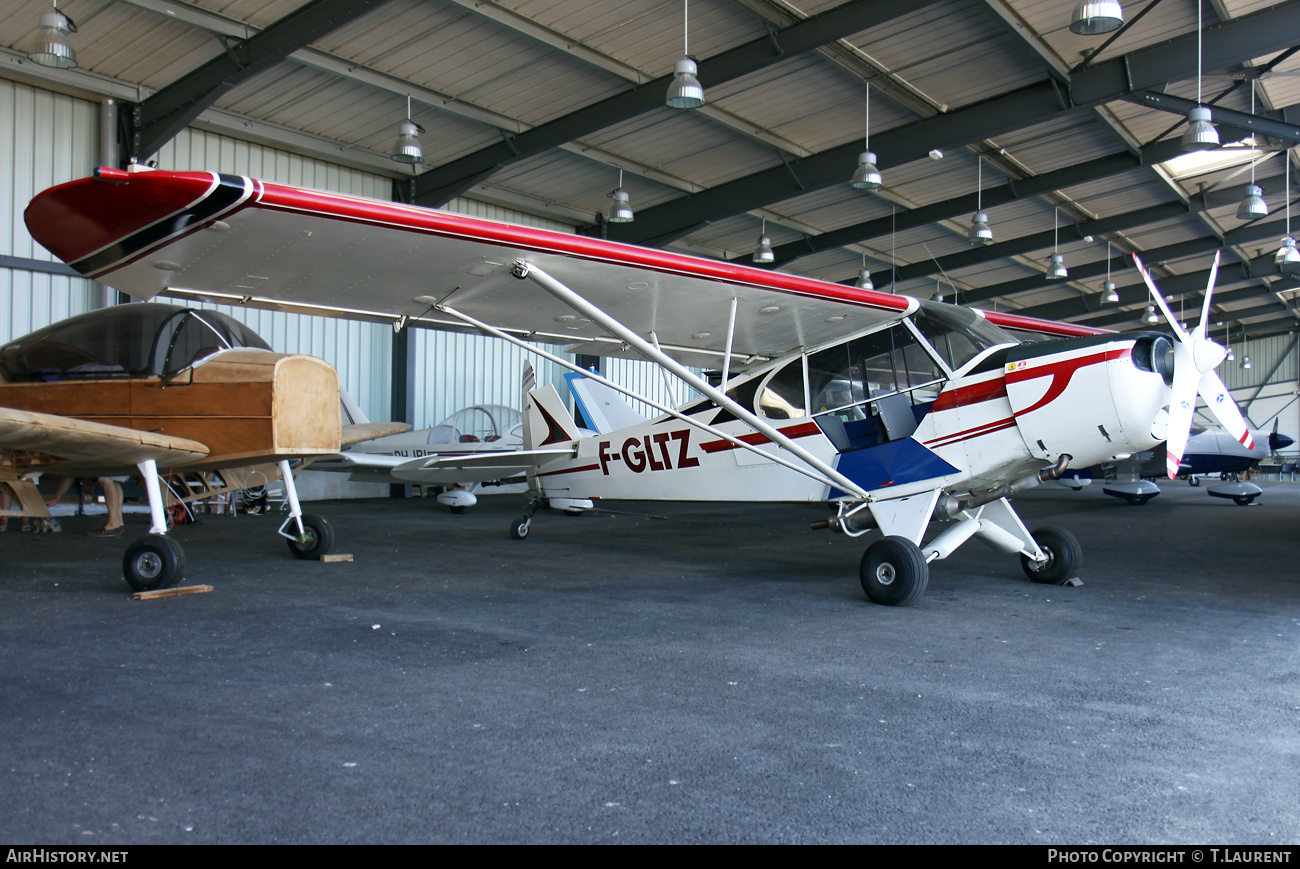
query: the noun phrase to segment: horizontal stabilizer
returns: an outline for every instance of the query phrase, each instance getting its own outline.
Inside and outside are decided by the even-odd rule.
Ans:
[[[394,422],[369,422],[365,423],[343,424],[341,434],[341,445],[345,446],[390,435],[403,433],[411,429],[410,424]]]
[[[486,483],[525,473],[555,459],[573,456],[573,449],[557,448],[514,451],[498,451],[468,455],[409,459],[392,470],[394,478],[414,483]]]

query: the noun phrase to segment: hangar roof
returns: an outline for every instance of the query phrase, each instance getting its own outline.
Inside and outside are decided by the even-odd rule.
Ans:
[[[0,69],[63,89],[140,101],[132,128],[134,154],[144,161],[185,124],[207,126],[390,175],[405,198],[434,208],[461,194],[562,220],[594,235],[748,263],[765,224],[779,270],[850,283],[865,264],[880,289],[1113,328],[1138,327],[1148,295],[1127,255],[1138,251],[1194,319],[1215,248],[1227,250],[1215,298],[1214,325],[1259,334],[1296,330],[1300,278],[1279,274],[1273,257],[1288,228],[1285,158],[1300,137],[1300,1],[1210,0],[1199,11],[1192,0],[1127,0],[1124,28],[1108,35],[1080,36],[1069,30],[1073,0],[351,0],[63,0],[58,8],[74,20],[78,70],[49,71],[22,60],[48,0],[9,0],[0,11]],[[663,102],[674,64],[686,52],[696,58],[708,103],[694,111],[669,108]],[[1226,147],[1182,157],[1179,141],[1200,91]],[[412,167],[389,159],[409,97],[425,161]],[[883,188],[865,192],[848,183],[867,142],[883,174]],[[1262,220],[1238,220],[1237,211],[1252,172],[1272,211]],[[620,171],[637,217],[629,224],[604,220]],[[976,208],[987,211],[995,242],[973,247],[966,235]],[[1053,251],[1063,255],[1069,278],[1048,281],[1044,269]],[[1120,303],[1104,304],[1100,287],[1108,275],[1119,285]]]

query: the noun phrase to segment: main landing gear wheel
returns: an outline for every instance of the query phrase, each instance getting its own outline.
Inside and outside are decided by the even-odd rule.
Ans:
[[[530,520],[527,518],[521,518],[512,523],[510,530],[510,535],[513,540],[522,540],[527,538],[530,528]]]
[[[1252,503],[1256,496],[1252,495],[1245,495],[1243,496],[1234,496],[1232,499],[1236,505],[1246,506]]]
[[[296,558],[304,560],[317,560],[332,550],[334,543],[334,534],[330,525],[323,517],[313,514],[303,514],[301,518],[304,532],[287,541],[290,551]]]
[[[928,564],[919,548],[907,538],[896,536],[889,536],[871,545],[864,554],[860,566],[860,577],[863,590],[871,601],[878,604],[894,606],[904,606],[912,604],[924,594],[928,583]]]
[[[183,549],[176,541],[169,537],[157,534],[150,534],[131,543],[124,554],[123,563],[124,577],[134,591],[149,591],[175,587],[182,580],[186,565]]]
[[[1080,544],[1074,535],[1063,529],[1047,526],[1031,532],[1034,540],[1048,557],[1046,561],[1037,565],[1025,555],[1021,555],[1022,566],[1027,577],[1035,583],[1060,585],[1065,583],[1076,575],[1082,563],[1082,553]]]

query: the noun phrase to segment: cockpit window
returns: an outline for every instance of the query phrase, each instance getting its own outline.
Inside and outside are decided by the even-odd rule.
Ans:
[[[217,311],[199,311],[175,305],[151,303],[131,303],[93,311],[46,327],[0,348],[0,367],[7,381],[49,381],[75,379],[104,379],[158,376],[177,372],[216,351],[236,347],[270,350],[269,345],[244,325]]]
[[[921,301],[919,310],[912,318],[913,323],[934,348],[951,370],[956,371],[984,350],[994,346],[1017,343],[1017,339],[969,309],[932,301]]]

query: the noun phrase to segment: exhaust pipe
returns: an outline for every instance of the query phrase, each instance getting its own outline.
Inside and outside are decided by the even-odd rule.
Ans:
[[[964,511],[973,509],[999,499],[1009,497],[1037,486],[1044,482],[1057,479],[1066,471],[1072,458],[1070,454],[1061,454],[1056,463],[1052,466],[1024,476],[1002,486],[979,493],[972,493],[962,498],[949,495],[942,496],[937,503],[935,513],[943,519],[953,519]]]

